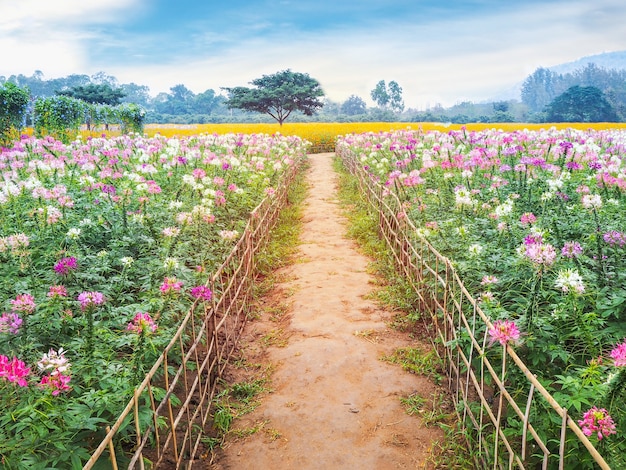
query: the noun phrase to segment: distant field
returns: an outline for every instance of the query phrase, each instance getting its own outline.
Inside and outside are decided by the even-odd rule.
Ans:
[[[173,137],[207,133],[226,134],[230,133],[253,134],[273,134],[278,132],[284,135],[297,135],[311,142],[311,153],[330,151],[334,151],[336,136],[353,133],[380,132],[408,129],[422,129],[426,131],[436,130],[443,132],[465,128],[469,130],[500,129],[504,131],[512,131],[524,129],[534,130],[554,128],[561,129],[568,128],[601,130],[606,129],[626,129],[626,123],[544,123],[540,124],[528,123],[479,123],[459,124],[437,123],[403,122],[356,122],[352,123],[286,123],[281,127],[276,123],[244,123],[198,124],[185,125],[179,124],[149,124],[145,126],[145,132],[150,138],[158,133],[165,136]],[[104,133],[100,131],[82,131],[83,137],[92,136],[99,136]],[[114,130],[109,132],[103,132],[108,136],[114,136],[119,133]],[[32,133],[31,129],[27,133]]]
[[[450,130],[458,130],[464,127],[469,130],[498,129],[509,131],[524,129],[536,130],[541,129],[557,128],[596,129],[626,128],[626,123],[561,123],[555,124],[545,123],[541,124],[519,123],[473,123],[463,125],[459,124],[402,122],[356,122],[354,123],[286,123],[281,127],[277,124],[209,124],[187,125],[162,125],[150,124],[145,127],[145,132],[150,136],[159,133],[166,136],[185,135],[204,133],[215,133],[219,134],[234,133],[250,134],[255,133],[272,134],[278,132],[284,135],[297,135],[313,143],[311,152],[334,151],[336,136],[353,133],[383,132],[406,129],[422,129],[426,131],[437,130],[443,132]]]

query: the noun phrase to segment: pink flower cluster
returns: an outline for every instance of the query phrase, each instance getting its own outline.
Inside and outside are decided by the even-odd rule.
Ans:
[[[183,282],[179,281],[174,277],[166,277],[160,287],[160,290],[163,295],[176,293],[180,292],[183,286]]]
[[[79,294],[77,299],[80,303],[80,308],[84,311],[89,308],[101,305],[104,303],[105,299],[103,294],[99,292],[83,292]]]
[[[616,434],[616,427],[612,418],[608,413],[606,409],[600,408],[600,409],[594,406],[583,415],[583,419],[578,421],[579,426],[581,426],[582,431],[586,436],[590,436],[593,434],[597,434],[598,441],[611,434]]]
[[[567,258],[576,258],[583,253],[583,249],[580,243],[575,241],[569,241],[564,244],[561,253],[561,255]]]
[[[19,315],[15,313],[3,313],[0,317],[0,333],[6,333],[17,334],[23,322]]]
[[[523,214],[522,215],[520,219],[521,224],[526,225],[530,225],[536,222],[536,216],[532,213],[528,212]]]
[[[195,298],[205,301],[207,301],[211,300],[212,296],[212,292],[208,287],[203,285],[199,285],[191,289],[191,295]]]
[[[618,231],[613,230],[604,234],[603,237],[604,241],[611,246],[619,246],[621,249],[626,243],[626,234]]]
[[[488,331],[488,335],[490,336],[489,346],[496,342],[498,342],[504,346],[511,341],[515,342],[519,340],[520,336],[520,332],[517,326],[513,321],[507,320],[496,320]]]
[[[30,373],[30,368],[28,368],[24,362],[14,357],[10,361],[8,356],[0,355],[0,378],[3,378],[8,381],[16,384],[22,387],[26,387],[28,385],[26,379]]]
[[[49,287],[49,291],[47,295],[49,297],[54,299],[56,298],[67,297],[68,293],[66,287],[62,285],[53,285]]]
[[[524,256],[536,265],[549,267],[555,262],[557,254],[555,248],[551,245],[542,241],[541,237],[528,236],[530,237],[526,237],[525,244]]]
[[[624,342],[618,345],[611,351],[610,355],[614,362],[614,366],[619,367],[626,367],[626,339]]]
[[[49,352],[43,355],[41,360],[36,364],[41,371],[50,371],[50,374],[43,376],[38,386],[42,389],[46,389],[51,390],[53,396],[59,395],[59,393],[68,391],[72,388],[68,385],[71,380],[69,373],[71,365],[65,356],[65,352],[62,347],[58,351],[50,348]]]
[[[30,313],[34,312],[36,306],[34,298],[31,294],[18,294],[15,299],[11,301],[13,311],[18,312]]]
[[[141,312],[137,312],[135,316],[131,322],[127,326],[127,331],[133,332],[137,334],[142,334],[151,333],[155,332],[157,328],[157,324],[151,317],[148,313]]]

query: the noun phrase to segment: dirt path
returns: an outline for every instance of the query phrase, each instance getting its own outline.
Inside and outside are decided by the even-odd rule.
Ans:
[[[394,314],[383,310],[365,297],[373,288],[373,278],[366,270],[369,260],[357,251],[354,242],[345,237],[345,225],[336,201],[336,176],[332,168],[333,153],[311,155],[311,167],[308,174],[309,191],[304,211],[304,221],[298,258],[294,264],[277,273],[280,280],[266,302],[274,306],[259,319],[248,323],[242,339],[242,354],[249,365],[258,362],[273,365],[271,392],[265,395],[258,409],[233,422],[233,429],[254,429],[258,431],[244,438],[229,434],[224,449],[217,452],[211,469],[408,469],[423,468],[433,440],[442,438],[439,428],[425,427],[419,418],[406,413],[399,399],[415,393],[428,398],[437,390],[427,379],[405,372],[400,366],[379,360],[384,355],[390,355],[398,348],[412,344],[407,335],[387,327]],[[287,313],[278,316],[277,311],[285,308]]]

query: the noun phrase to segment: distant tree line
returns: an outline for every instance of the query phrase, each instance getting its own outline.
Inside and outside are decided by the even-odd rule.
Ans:
[[[481,122],[489,123],[508,122],[569,122],[626,121],[626,70],[607,70],[591,64],[574,72],[561,74],[540,67],[524,80],[519,101],[514,99],[485,103],[462,102],[447,108],[437,104],[423,111],[404,106],[402,87],[395,81],[380,80],[369,94],[376,106],[369,107],[362,97],[352,94],[344,102],[335,102],[317,93],[320,89],[313,87],[309,89],[316,104],[311,108],[283,109],[292,122],[351,122],[366,121],[445,122],[458,123]],[[197,94],[182,84],[173,85],[168,91],[151,96],[149,87],[132,83],[122,84],[114,77],[101,72],[91,76],[75,74],[66,77],[45,80],[42,71],[36,71],[32,76],[14,75],[7,77],[0,76],[0,85],[11,83],[29,92],[24,124],[33,125],[34,102],[38,98],[65,96],[101,106],[113,106],[131,102],[144,110],[144,123],[172,123],[181,124],[233,122],[272,122],[275,118],[261,107],[257,108],[249,103],[244,107],[242,99],[259,96],[259,88],[238,87],[215,90],[209,89]],[[100,109],[93,119],[102,122],[103,113]],[[258,81],[265,87],[264,77]],[[276,85],[269,81],[269,89]],[[241,106],[232,106],[238,101]],[[243,92],[254,92],[244,96]]]

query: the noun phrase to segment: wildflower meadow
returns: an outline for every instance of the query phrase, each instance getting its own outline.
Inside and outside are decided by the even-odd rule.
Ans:
[[[584,130],[551,128],[538,130],[460,130],[440,131],[405,130],[344,135],[338,139],[338,149],[357,157],[370,176],[381,184],[382,195],[395,193],[403,203],[398,219],[409,218],[418,229],[416,236],[427,241],[450,260],[468,290],[494,325],[486,333],[495,362],[504,360],[501,347],[511,346],[561,406],[565,407],[613,468],[625,468],[626,436],[626,232],[626,133],[622,130]],[[558,455],[559,436],[549,435],[550,416],[534,409],[533,423],[538,433],[556,446],[552,451]],[[527,394],[524,376],[510,369],[506,374],[507,390],[522,401]],[[570,459],[580,468],[595,468],[583,448],[577,456],[575,444]],[[521,430],[507,428],[505,432],[521,434]]]
[[[168,342],[179,321],[193,303],[210,303],[213,295],[206,283],[209,275],[237,243],[251,210],[265,197],[272,197],[273,188],[287,171],[304,159],[309,144],[301,138],[262,134],[199,135],[180,138],[131,135],[115,137],[90,137],[65,144],[52,138],[25,137],[0,153],[0,312],[0,458],[3,468],[81,468],[103,436],[105,424],[114,421],[133,394],[134,389]],[[121,445],[132,440],[133,426],[123,426],[119,431]]]

